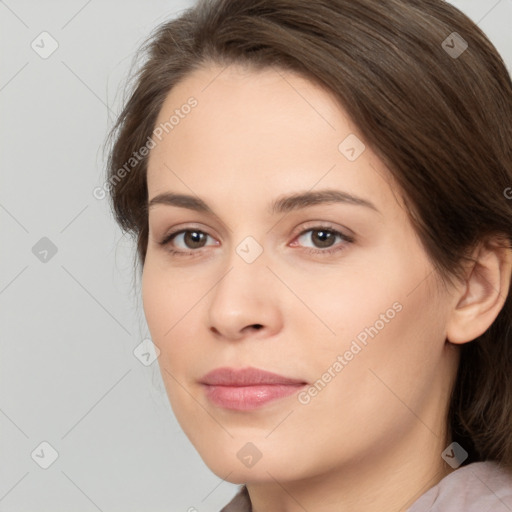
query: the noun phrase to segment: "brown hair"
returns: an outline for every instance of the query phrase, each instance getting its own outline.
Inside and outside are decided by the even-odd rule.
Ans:
[[[169,91],[190,72],[209,63],[251,65],[255,70],[270,66],[293,71],[331,90],[359,129],[366,142],[387,165],[400,190],[412,222],[425,249],[443,280],[460,277],[469,249],[490,236],[499,234],[509,247],[512,239],[512,203],[505,192],[512,184],[512,82],[501,57],[480,29],[460,11],[442,0],[201,0],[192,8],[160,26],[140,50],[145,62],[135,76],[132,92],[111,133],[112,146],[108,164],[108,183],[114,214],[122,229],[136,236],[139,261],[143,266],[148,242],[146,167],[148,157],[142,158],[119,180],[120,170],[151,136],[162,104]],[[493,459],[512,469],[512,295],[509,291],[505,304],[491,327],[476,340],[462,345],[460,364],[451,399],[448,419],[453,441],[458,441],[470,454],[465,463]],[[461,55],[449,52],[450,48],[460,49]]]

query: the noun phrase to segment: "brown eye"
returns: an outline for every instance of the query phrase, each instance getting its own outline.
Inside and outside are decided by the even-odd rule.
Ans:
[[[200,231],[184,231],[184,235],[183,240],[186,246],[191,249],[195,249],[203,247],[206,241],[207,235]]]
[[[311,232],[312,234],[310,238],[314,243],[318,247],[322,248],[324,247],[328,247],[332,246],[335,241],[336,236],[332,231],[326,230],[312,230]]]
[[[340,233],[330,229],[320,228],[306,230],[299,236],[299,240],[301,240],[301,244],[305,244],[307,241],[313,244],[313,247],[320,248],[328,248],[332,246],[335,242],[337,237],[344,238]]]
[[[295,246],[299,245],[303,246],[303,250],[308,253],[320,255],[329,255],[344,249],[348,245],[354,242],[354,237],[346,235],[334,229],[320,226],[305,230],[297,237],[297,241],[291,245]],[[335,243],[338,238],[339,242]]]
[[[200,249],[206,246],[206,243],[209,236],[207,233],[194,229],[190,229],[188,230],[181,230],[167,235],[160,243],[163,246],[171,245],[179,250],[184,251],[192,249]]]

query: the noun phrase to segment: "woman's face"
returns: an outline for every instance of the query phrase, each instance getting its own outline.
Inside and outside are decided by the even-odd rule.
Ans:
[[[144,308],[152,339],[161,352],[158,360],[170,402],[182,428],[212,471],[231,482],[298,480],[338,468],[377,467],[391,456],[406,465],[431,453],[440,460],[445,444],[445,412],[458,354],[445,340],[446,322],[453,299],[445,289],[436,286],[436,274],[411,225],[388,172],[329,93],[297,75],[278,70],[250,71],[235,67],[222,68],[211,65],[195,72],[171,90],[159,115],[148,164],[149,240],[142,279]],[[205,375],[218,368],[245,369],[249,367],[277,374],[294,382],[259,381],[249,374],[244,381],[225,380],[204,384]]]

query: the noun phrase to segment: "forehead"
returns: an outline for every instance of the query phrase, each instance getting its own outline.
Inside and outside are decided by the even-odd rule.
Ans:
[[[276,195],[275,191],[309,190],[318,185],[319,188],[343,186],[343,190],[354,193],[364,191],[374,197],[373,202],[386,201],[388,172],[369,148],[365,146],[357,128],[331,93],[324,88],[295,73],[278,69],[253,70],[236,66],[222,67],[213,65],[196,70],[185,78],[170,91],[158,116],[156,126],[165,126],[173,115],[175,123],[150,152],[148,168],[148,185],[149,197],[170,189],[202,195],[210,193],[227,198],[227,189],[234,195],[261,196]],[[195,103],[193,108],[183,107],[190,103],[192,97]]]
[[[270,68],[257,71],[235,66],[221,67],[214,65],[198,69],[178,83],[169,93],[158,116],[157,125],[165,123],[169,118],[169,113],[182,109],[191,97],[197,101],[197,105],[183,121],[187,120],[174,128],[170,135],[188,134],[187,128],[192,124],[195,135],[204,137],[205,143],[215,135],[222,135],[222,139],[228,141],[230,137],[239,136],[238,140],[253,136],[268,148],[272,147],[271,141],[278,135],[280,142],[297,136],[312,137],[320,130],[319,137],[328,132],[335,133],[341,116],[345,124],[351,124],[340,107],[336,103],[332,94],[297,74],[282,70]],[[241,127],[245,128],[243,134],[237,130]]]

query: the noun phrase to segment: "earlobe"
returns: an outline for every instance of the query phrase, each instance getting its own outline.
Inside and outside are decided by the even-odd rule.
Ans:
[[[473,340],[484,333],[492,324],[501,310],[510,291],[512,266],[512,250],[510,246],[505,247],[495,242],[488,242],[479,246],[473,255],[476,260],[469,268],[464,282],[460,284],[454,297],[454,307],[448,319],[446,337],[449,342],[457,344],[465,343]]]

